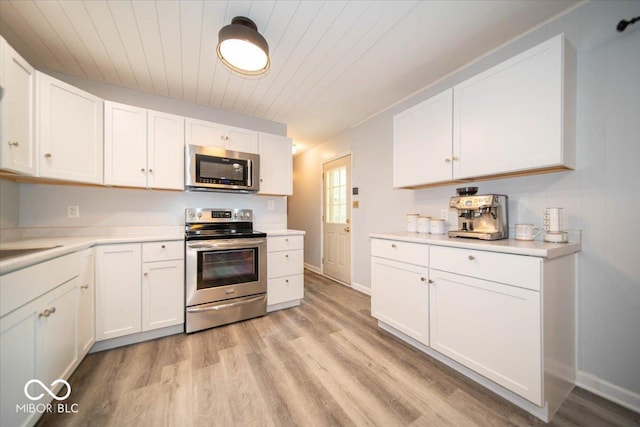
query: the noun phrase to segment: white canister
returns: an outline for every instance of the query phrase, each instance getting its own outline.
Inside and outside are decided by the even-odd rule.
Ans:
[[[430,233],[433,234],[438,234],[440,235],[445,234],[445,221],[442,219],[431,219],[430,224]]]
[[[418,233],[420,233],[425,234],[430,233],[430,217],[424,216],[419,216],[418,219]]]
[[[559,232],[563,230],[562,208],[546,208],[544,211],[544,227],[546,231],[551,232]]]
[[[419,214],[407,214],[407,232],[417,232],[418,230],[418,222]]]

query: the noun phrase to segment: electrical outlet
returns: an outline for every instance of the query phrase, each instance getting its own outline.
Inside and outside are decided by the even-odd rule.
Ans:
[[[74,218],[72,219],[78,218],[80,217],[79,206],[77,205],[71,205],[67,206],[67,214],[68,218]]]
[[[449,209],[441,209],[440,218],[441,219],[445,220],[445,221],[449,219],[448,217],[449,215]]]

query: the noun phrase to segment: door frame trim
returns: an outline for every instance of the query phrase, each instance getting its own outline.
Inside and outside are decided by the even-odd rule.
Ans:
[[[350,251],[350,279],[351,283],[348,284],[344,283],[325,275],[324,270],[324,231],[324,220],[323,218],[325,206],[325,196],[324,179],[321,178],[320,183],[320,193],[321,197],[320,210],[320,243],[321,249],[320,253],[321,257],[320,268],[320,272],[322,275],[351,288],[353,281],[353,275],[354,271],[353,264],[353,233],[354,227],[352,215],[352,203],[348,207],[347,211],[350,224],[351,232],[349,233]],[[351,149],[339,153],[329,158],[323,160],[320,167],[321,168],[320,172],[322,178],[324,171],[324,168],[326,164],[350,155],[350,178],[349,176],[351,187],[347,190],[352,192],[353,184],[352,180],[353,174],[353,153]]]

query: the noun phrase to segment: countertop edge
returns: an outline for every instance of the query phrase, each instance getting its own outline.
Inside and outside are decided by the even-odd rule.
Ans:
[[[511,239],[505,239],[492,241],[474,240],[451,238],[445,235],[432,236],[428,234],[422,235],[413,233],[401,232],[392,232],[388,233],[370,233],[368,237],[390,240],[397,240],[406,242],[458,248],[528,256],[540,257],[548,259],[552,259],[582,251],[580,242],[559,243],[551,243],[539,241],[518,241]]]
[[[36,264],[99,245],[108,244],[139,243],[158,241],[175,241],[184,240],[184,235],[171,233],[169,234],[137,235],[103,236],[52,237],[25,239],[3,243],[1,247],[6,248],[45,247],[49,246],[62,245],[61,246],[38,252],[4,260],[0,262],[0,275],[10,273]]]
[[[290,235],[288,236],[295,235],[306,235],[306,231],[296,230],[291,229],[287,229],[285,230],[266,230],[265,233],[266,231],[268,237],[285,236]]]

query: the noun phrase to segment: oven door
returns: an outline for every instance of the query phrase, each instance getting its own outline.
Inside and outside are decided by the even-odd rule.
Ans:
[[[187,241],[186,246],[186,306],[208,303],[257,294],[265,293],[267,289],[266,258],[266,238],[246,238],[242,239],[230,239]]]

